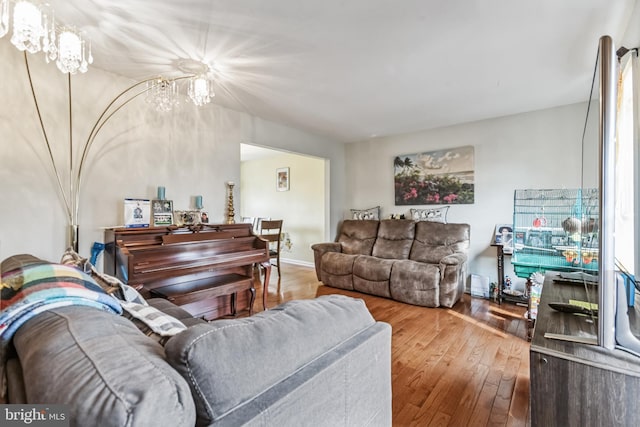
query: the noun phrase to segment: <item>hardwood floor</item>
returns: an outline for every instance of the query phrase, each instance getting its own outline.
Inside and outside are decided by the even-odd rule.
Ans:
[[[393,426],[530,426],[529,405],[529,344],[526,339],[526,322],[523,317],[525,309],[508,303],[499,304],[467,295],[452,309],[418,307],[356,292],[345,291],[325,286],[318,282],[313,268],[283,264],[279,290],[277,290],[278,274],[273,272],[268,295],[268,306],[273,307],[287,300],[313,298],[319,295],[338,293],[363,299],[375,319],[392,324],[392,343]],[[256,312],[262,310],[260,288],[255,303]]]

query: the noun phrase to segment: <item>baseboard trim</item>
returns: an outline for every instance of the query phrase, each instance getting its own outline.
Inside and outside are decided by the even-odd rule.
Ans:
[[[280,261],[282,263],[291,264],[300,266],[304,267],[315,268],[315,264],[313,262],[303,261],[298,260],[281,258]]]

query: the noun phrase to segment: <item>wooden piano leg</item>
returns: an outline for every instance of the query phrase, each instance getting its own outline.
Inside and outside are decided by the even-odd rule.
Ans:
[[[230,307],[231,315],[235,317],[237,312],[236,309],[236,301],[237,293],[235,292],[231,294],[230,299]]]
[[[253,310],[253,305],[255,300],[256,292],[255,287],[251,287],[249,290],[250,294],[249,311],[249,315],[252,316],[254,311]]]
[[[268,310],[267,305],[268,287],[270,278],[271,270],[271,265],[270,261],[268,261],[261,263],[262,267],[263,267],[265,272],[264,276],[263,293],[263,308],[265,311]]]

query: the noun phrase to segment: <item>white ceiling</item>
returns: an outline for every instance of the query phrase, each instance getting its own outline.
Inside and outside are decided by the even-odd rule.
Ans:
[[[211,64],[216,70],[215,103],[338,140],[349,142],[461,123],[583,101],[587,100],[599,36],[610,34],[616,44],[640,44],[638,0],[210,0],[49,0],[59,21],[80,27],[92,44],[96,67],[138,80],[157,75],[172,77],[180,74],[176,66],[181,59],[196,59]],[[632,20],[627,40],[622,39]]]

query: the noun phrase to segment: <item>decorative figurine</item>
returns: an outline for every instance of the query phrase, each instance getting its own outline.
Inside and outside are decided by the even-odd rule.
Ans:
[[[235,214],[233,200],[233,192],[234,182],[230,181],[229,180],[226,184],[228,188],[228,192],[227,215],[227,223],[230,224],[234,224],[235,222]]]

